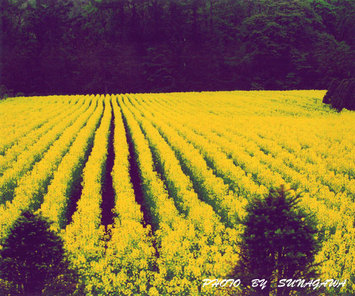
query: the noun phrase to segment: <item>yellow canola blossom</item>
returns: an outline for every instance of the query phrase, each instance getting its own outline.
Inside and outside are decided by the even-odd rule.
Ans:
[[[62,236],[72,264],[80,269],[86,295],[223,295],[225,290],[201,288],[204,278],[226,278],[238,260],[238,243],[243,229],[240,223],[245,216],[245,206],[255,197],[265,196],[270,188],[283,184],[303,193],[299,206],[316,215],[322,247],[316,259],[320,264],[321,279],[349,280],[341,290],[344,295],[353,293],[355,266],[355,113],[350,111],[335,112],[321,102],[326,91],[309,91],[249,91],[217,92],[33,97],[10,98],[0,103],[0,126],[2,134],[0,141],[0,239],[5,238],[22,211],[29,210],[39,213],[52,221],[52,228]],[[114,196],[113,225],[102,226],[102,196],[111,132],[113,136],[114,163],[111,174]],[[71,196],[82,179],[82,191],[72,218],[67,216],[68,210],[73,207]],[[143,196],[137,196],[137,187],[141,188]],[[134,185],[132,173],[139,174]],[[137,172],[133,171],[132,165],[137,165]]]

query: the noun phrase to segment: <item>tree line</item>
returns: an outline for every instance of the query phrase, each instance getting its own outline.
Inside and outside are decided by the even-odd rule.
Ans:
[[[0,6],[0,88],[0,93],[34,95],[92,93],[148,92],[253,89],[302,89],[327,88],[331,80],[351,79],[354,70],[355,2],[351,0],[118,0],[2,0]]]

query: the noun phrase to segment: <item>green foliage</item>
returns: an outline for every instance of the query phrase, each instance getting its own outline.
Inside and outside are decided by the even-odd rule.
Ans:
[[[323,103],[328,104],[332,103],[331,102],[331,98],[335,93],[336,90],[339,83],[338,79],[332,79],[329,85],[328,90],[324,97],[323,98]]]
[[[314,258],[320,247],[320,243],[316,238],[316,224],[314,218],[307,214],[297,206],[300,196],[282,186],[280,188],[271,190],[268,196],[263,199],[258,198],[251,201],[247,207],[247,215],[244,220],[245,230],[242,236],[240,256],[240,260],[234,270],[233,274],[234,278],[240,278],[242,283],[251,283],[251,279],[267,279],[267,284],[265,289],[255,288],[245,285],[243,290],[246,294],[242,295],[290,295],[290,289],[285,287],[281,288],[276,288],[280,279],[302,279],[309,280],[315,277],[317,273],[316,267],[314,264]],[[302,289],[302,295],[307,295],[313,291]],[[321,290],[316,290],[317,294]]]
[[[50,224],[42,217],[27,211],[23,213],[14,225],[8,236],[2,244],[2,248],[0,251],[0,293],[6,295],[72,295],[76,289],[78,279],[76,273],[69,268],[69,263],[66,259],[62,241],[54,232],[50,230]]]
[[[233,0],[186,0],[182,1],[172,0],[147,1],[129,0],[65,0],[60,1],[46,0],[1,0],[0,5],[0,83],[17,93],[22,92],[28,95],[43,94],[127,92],[256,89],[303,89],[326,88],[332,78],[342,79],[353,77],[355,33],[355,0],[277,0],[273,1],[257,0],[253,1]]]
[[[5,87],[4,85],[0,85],[0,100],[2,100],[12,96],[12,92]]]
[[[313,54],[311,49],[317,43],[319,31],[323,29],[320,17],[316,14],[307,3],[300,1],[274,1],[267,4],[263,3],[265,9],[259,13],[253,14],[244,20],[241,27],[242,37],[247,45],[245,55],[249,58],[242,61],[242,66],[246,68],[249,75],[251,85],[260,85],[260,89],[289,89],[296,88],[301,85],[306,88],[310,87],[309,83],[314,83],[318,78],[315,68],[312,64]]]
[[[152,90],[154,92],[160,91],[169,90],[174,83],[173,77],[169,71],[169,60],[167,56],[168,52],[166,50],[154,48],[148,48],[147,61],[145,64],[145,73],[147,76],[147,80],[151,82],[154,87]]]
[[[336,109],[340,111],[344,108],[351,110],[355,110],[355,79],[353,78],[351,79],[344,79],[340,81],[336,80],[337,79],[332,80],[330,84],[327,92],[323,99],[323,103],[330,104]]]

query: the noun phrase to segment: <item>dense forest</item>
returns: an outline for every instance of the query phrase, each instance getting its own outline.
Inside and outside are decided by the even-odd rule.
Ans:
[[[355,1],[349,0],[132,0],[0,0],[1,24],[0,39],[0,85],[2,93],[33,95],[92,93],[105,93],[183,91],[253,89],[325,89],[333,78],[340,80],[354,77]]]

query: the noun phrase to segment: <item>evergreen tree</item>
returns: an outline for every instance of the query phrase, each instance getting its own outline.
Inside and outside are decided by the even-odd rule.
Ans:
[[[0,250],[0,295],[73,295],[77,285],[77,274],[73,270],[69,269],[69,263],[66,259],[62,240],[50,229],[50,224],[42,217],[28,211],[23,213],[19,219],[15,223],[8,236],[4,241]]]
[[[326,94],[323,99],[323,103],[331,104],[333,108],[335,108],[340,111],[344,108],[351,110],[355,110],[355,79],[353,78],[351,79],[343,79],[342,81],[334,80],[330,83],[329,88]]]
[[[316,230],[314,218],[298,207],[300,195],[288,190],[282,186],[277,189],[272,189],[267,197],[262,199],[258,198],[249,203],[247,207],[247,215],[243,222],[245,229],[240,247],[240,260],[235,268],[232,276],[236,279],[240,278],[243,285],[241,295],[290,295],[291,291],[301,291],[301,295],[311,295],[313,292],[319,295],[320,291],[307,288],[276,288],[281,279],[304,279],[307,281],[317,276],[317,270],[313,260],[320,247],[320,243],[316,238]],[[265,279],[267,282],[264,289],[260,287],[254,288],[251,285],[253,279]]]
[[[336,79],[332,79],[329,85],[328,90],[324,97],[323,98],[323,103],[328,104],[332,103],[331,102],[331,97],[334,95],[339,83],[340,82]]]

